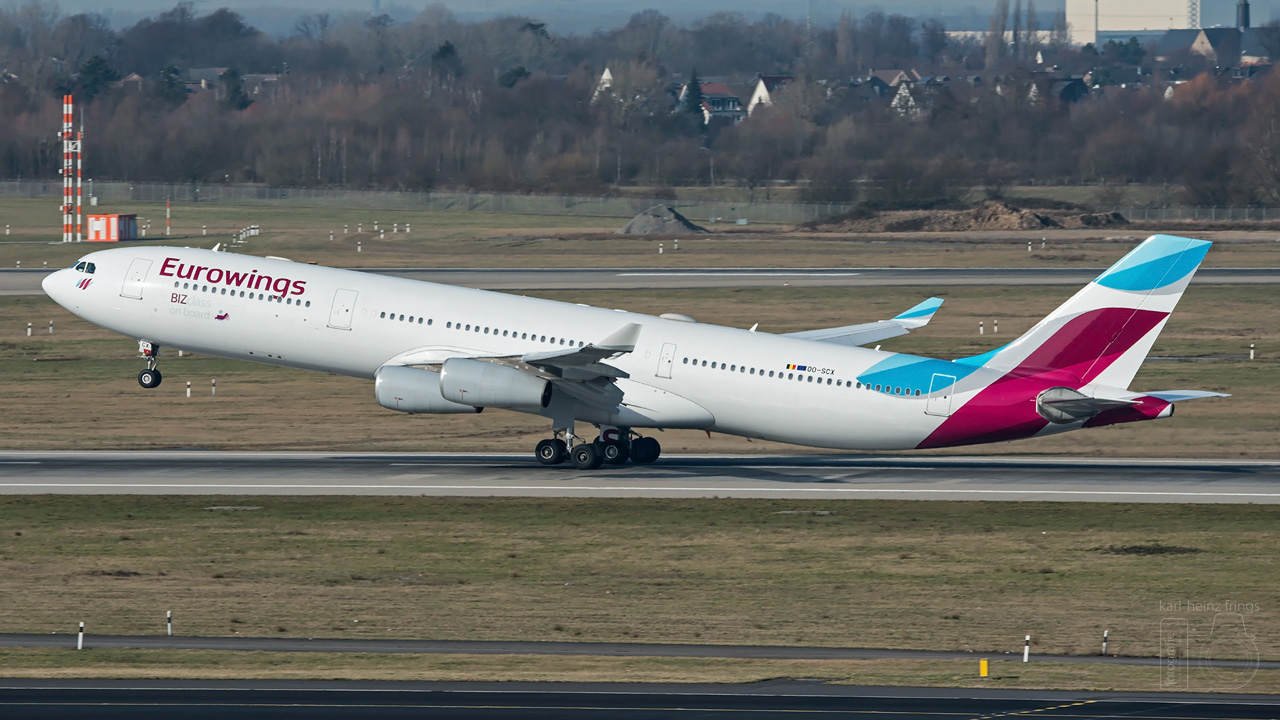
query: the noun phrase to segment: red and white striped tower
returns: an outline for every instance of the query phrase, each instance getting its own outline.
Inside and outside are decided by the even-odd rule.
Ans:
[[[76,242],[82,242],[82,163],[83,153],[82,149],[83,145],[83,113],[81,119],[80,130],[77,134],[75,146],[76,158],[76,219],[75,238]]]
[[[63,114],[62,135],[64,150],[62,173],[64,194],[63,199],[63,242],[71,242],[73,238],[73,155],[75,143],[73,125],[73,99],[71,95],[64,95],[63,102]]]

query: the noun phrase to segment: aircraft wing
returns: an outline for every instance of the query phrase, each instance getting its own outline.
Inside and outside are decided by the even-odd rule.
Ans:
[[[509,365],[525,371],[535,373],[552,381],[558,389],[580,401],[607,410],[615,408],[623,401],[623,393],[614,380],[629,377],[628,373],[603,361],[634,350],[641,330],[641,324],[629,323],[600,341],[583,346],[497,358],[484,358],[490,361]]]
[[[908,333],[912,329],[926,325],[943,303],[943,299],[933,297],[888,320],[840,327],[810,330],[783,334],[787,337],[852,346],[859,346]]]

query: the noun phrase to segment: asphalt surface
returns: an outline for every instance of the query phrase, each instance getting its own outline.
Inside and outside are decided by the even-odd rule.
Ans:
[[[7,719],[48,718],[220,718],[234,714],[238,718],[381,718],[552,719],[623,718],[633,720],[668,718],[732,718],[746,720],[805,717],[911,720],[1021,716],[1054,718],[1058,720],[1132,717],[1165,720],[1247,720],[1280,717],[1280,700],[1272,696],[1114,693],[891,687],[840,686],[787,680],[737,686],[695,685],[475,683],[338,683],[332,682],[206,681],[0,680],[0,716]]]
[[[299,495],[586,497],[704,497],[834,499],[879,498],[933,500],[1024,500],[1189,503],[1280,503],[1280,462],[1195,460],[1105,460],[1086,458],[1023,458],[891,456],[665,456],[652,466],[606,466],[594,471],[577,471],[567,465],[543,467],[529,455],[270,453],[162,451],[154,452],[48,452],[0,453],[0,494]]]
[[[1098,275],[1103,269],[1053,268],[718,268],[628,269],[623,268],[547,269],[502,268],[474,269],[392,268],[388,269],[362,269],[370,272],[425,281],[485,289],[514,290],[746,288],[777,287],[785,284],[796,287],[919,286],[1058,285],[1082,286]],[[1280,268],[1200,268],[1193,283],[1221,285],[1280,284]],[[41,282],[51,269],[2,269],[0,273],[0,295],[42,295]]]

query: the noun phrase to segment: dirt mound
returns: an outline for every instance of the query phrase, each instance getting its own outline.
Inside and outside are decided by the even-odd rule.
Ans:
[[[1005,203],[989,201],[971,210],[955,211],[944,217],[938,217],[929,229],[934,231],[957,230],[1027,230],[1060,227],[1059,223],[1050,217],[1011,206]]]
[[[1037,213],[1001,202],[989,201],[977,207],[966,210],[890,211],[881,212],[858,210],[828,220],[805,224],[804,229],[821,232],[885,233],[900,232],[942,232],[1038,230],[1050,228],[1102,227],[1127,224],[1127,220],[1117,212],[1073,214],[1059,212]]]
[[[1118,212],[1101,212],[1099,213],[1091,213],[1069,216],[1063,219],[1063,226],[1072,228],[1081,227],[1103,227],[1128,224],[1128,220]]]
[[[707,233],[707,230],[694,224],[678,212],[668,206],[660,204],[646,210],[635,217],[614,234],[668,235],[694,233]]]

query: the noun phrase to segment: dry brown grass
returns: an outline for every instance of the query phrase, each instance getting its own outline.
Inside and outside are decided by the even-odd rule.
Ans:
[[[1272,694],[1280,692],[1280,672],[1268,670],[1221,675],[1191,674],[1188,688],[1160,688],[1158,668],[1068,663],[1039,663],[993,662],[990,678],[977,678],[977,659],[960,661],[872,660],[837,661],[799,660],[626,658],[586,656],[452,655],[398,655],[90,649],[86,651],[0,648],[0,665],[6,678],[240,679],[380,681],[702,683],[749,683],[788,677],[857,685],[962,687],[992,689],[1052,689],[1107,692],[1173,690],[1201,692],[1227,691]]]
[[[673,237],[613,236],[626,220],[605,218],[475,213],[352,210],[325,208],[187,206],[175,210],[175,237],[158,241],[164,244],[209,247],[228,240],[233,230],[247,224],[261,224],[265,233],[251,240],[243,252],[280,256],[342,267],[838,267],[1107,267],[1153,231],[1122,228],[1079,230],[856,234],[789,232],[754,227],[679,238],[680,252],[673,252]],[[45,201],[0,198],[0,215],[13,222],[15,235],[0,239],[0,267],[67,266],[82,254],[111,244],[61,244],[56,214]],[[1219,241],[1205,261],[1208,267],[1280,267],[1280,246],[1273,231],[1207,231],[1188,234]],[[370,230],[374,218],[387,228],[394,222],[412,225],[413,234],[387,232],[383,238]],[[163,221],[164,205],[143,206],[140,213]],[[200,235],[202,223],[210,228],[208,237]],[[356,234],[357,222],[364,222],[364,232]],[[35,244],[18,244],[13,240],[41,241]],[[1033,252],[1026,252],[1026,242],[1033,241]],[[351,232],[342,235],[344,222]]]
[[[81,619],[96,634],[159,634],[171,609],[178,634],[225,636],[362,637],[814,645],[1020,652],[1024,633],[1033,635],[1033,652],[1096,654],[1103,630],[1111,630],[1111,652],[1154,656],[1165,618],[1186,618],[1192,626],[1195,657],[1275,656],[1280,632],[1273,578],[1263,570],[1280,551],[1275,506],[823,501],[705,500],[458,498],[0,496],[0,597],[6,632],[72,632]],[[1115,548],[1190,548],[1193,552],[1137,554]],[[1241,615],[1251,639],[1226,632]],[[251,511],[209,511],[208,506],[260,506]],[[832,511],[822,516],[784,512],[815,509]],[[1189,607],[1187,601],[1219,603],[1218,607]]]

